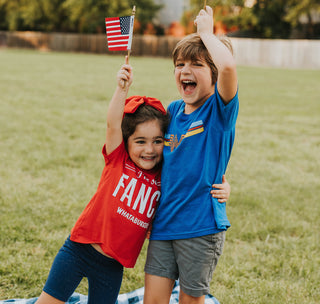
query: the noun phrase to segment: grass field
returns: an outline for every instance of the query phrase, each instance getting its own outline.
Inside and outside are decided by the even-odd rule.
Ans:
[[[119,56],[55,53],[1,49],[0,54],[0,141],[0,299],[38,297],[44,284],[53,259],[79,215],[93,194],[97,186],[103,166],[101,150],[104,141],[106,109],[115,86],[115,75],[125,58]],[[235,145],[226,176],[233,187],[228,207],[228,216],[232,225],[228,232],[225,248],[211,283],[211,293],[223,304],[243,303],[302,304],[319,304],[320,294],[320,125],[320,70],[287,70],[246,67],[238,67],[240,106]],[[178,96],[173,79],[173,68],[171,60],[158,58],[136,58],[132,55],[131,60],[134,70],[134,82],[130,93],[157,97],[167,104]],[[121,292],[127,292],[143,286],[143,270],[146,248],[145,246],[136,267],[125,271]],[[76,291],[86,294],[85,280]]]

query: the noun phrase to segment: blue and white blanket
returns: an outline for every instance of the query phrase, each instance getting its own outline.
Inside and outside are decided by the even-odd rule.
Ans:
[[[120,294],[116,303],[119,304],[143,304],[144,286],[134,291],[124,294]],[[74,293],[68,300],[67,304],[87,304],[87,296],[78,293]],[[12,299],[8,300],[0,301],[0,304],[10,303],[21,304],[34,304],[37,298],[32,298],[30,299]],[[179,302],[179,294],[180,288],[179,283],[180,282],[176,281],[170,300],[170,304],[177,303]],[[219,302],[216,298],[209,294],[205,298],[205,304],[219,304]]]

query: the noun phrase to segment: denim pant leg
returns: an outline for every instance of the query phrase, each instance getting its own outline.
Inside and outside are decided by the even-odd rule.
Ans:
[[[58,253],[54,261],[44,288],[45,292],[59,300],[66,302],[72,294],[79,284],[83,277],[87,277],[89,284],[88,304],[115,304],[120,289],[123,273],[123,266],[115,260],[107,257],[98,252],[89,244],[82,244],[73,242],[68,238]]]
[[[103,255],[90,246],[87,252],[88,255],[92,255],[90,267],[88,270],[87,274],[89,286],[88,300],[88,304],[114,304],[116,301],[119,293],[123,275],[123,267],[120,263],[113,259],[107,257]]]
[[[50,295],[58,300],[66,302],[80,283],[82,279],[85,275],[80,267],[81,261],[79,257],[79,253],[76,249],[73,243],[68,238],[63,245],[56,256],[53,263],[47,280],[43,290]]]

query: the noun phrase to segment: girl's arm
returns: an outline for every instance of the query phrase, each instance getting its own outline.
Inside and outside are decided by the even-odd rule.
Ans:
[[[213,34],[213,28],[214,24],[213,17],[213,12],[212,7],[206,6],[206,10],[202,9],[199,13],[194,23],[197,25],[197,31],[210,54],[214,63],[218,70],[218,77],[217,84],[219,93],[226,105],[236,95],[238,83],[237,80],[236,65],[235,60],[232,54],[228,48]]]
[[[108,107],[107,118],[106,145],[106,151],[108,155],[117,148],[121,143],[123,139],[121,125],[123,117],[125,102],[128,94],[129,88],[132,83],[133,79],[132,68],[128,62],[128,58],[126,55],[125,64],[121,68],[117,74],[117,86]]]
[[[222,180],[222,184],[213,184],[212,187],[217,189],[209,191],[212,195],[212,197],[217,198],[219,203],[227,202],[227,201],[229,198],[231,191],[231,187],[229,183],[227,181],[225,177],[225,175],[223,175]]]

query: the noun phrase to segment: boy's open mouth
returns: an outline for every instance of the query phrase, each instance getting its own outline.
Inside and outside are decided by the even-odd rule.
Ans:
[[[194,90],[197,85],[197,83],[193,81],[189,80],[184,80],[180,83],[182,83],[183,90],[185,91],[185,93],[191,92],[190,93]]]

